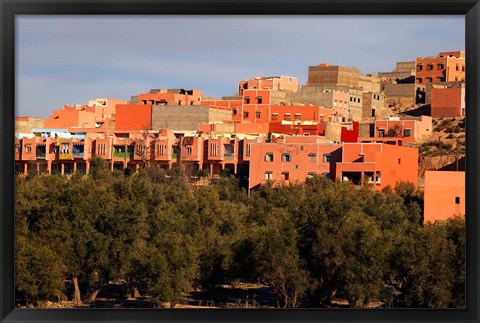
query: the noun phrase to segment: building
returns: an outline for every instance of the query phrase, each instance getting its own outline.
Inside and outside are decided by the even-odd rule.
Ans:
[[[35,128],[43,128],[44,126],[44,120],[43,118],[31,117],[16,117],[15,120],[15,132],[18,133],[31,133],[32,129]]]
[[[372,185],[376,191],[380,191],[388,186],[394,188],[398,181],[411,182],[418,188],[418,149],[394,145],[378,143],[344,143],[342,146],[340,161],[336,163],[335,168],[334,177],[343,181],[348,181],[355,185]]]
[[[136,96],[131,97],[131,103],[136,104],[167,105],[202,105],[201,100],[202,94],[201,90],[193,89],[152,89],[147,93],[143,93]]]
[[[170,105],[154,105],[152,108],[152,120],[151,129],[155,130],[164,129],[171,129],[177,131],[187,131],[196,132],[199,124],[203,123],[226,122],[232,122],[232,114],[229,109],[220,107],[213,107],[201,105],[187,106],[189,107]]]
[[[377,74],[381,80],[382,85],[386,83],[394,84],[409,83],[414,83],[415,79],[415,61],[408,62],[397,62],[394,70],[390,72],[381,72]]]
[[[316,66],[309,66],[308,71],[308,77],[307,86],[321,86],[326,85],[345,86],[349,88],[360,88],[367,92],[380,92],[380,79],[373,75],[362,75],[358,69],[354,67],[336,66],[328,64],[321,64]]]
[[[251,79],[250,80],[240,81],[238,85],[238,96],[244,96],[244,90],[253,89],[259,89],[275,91],[285,91],[294,92],[298,91],[299,86],[297,78],[289,76],[274,76],[262,77],[258,76]]]
[[[308,178],[316,174],[327,176],[331,171],[331,161],[330,157],[332,152],[339,149],[342,145],[327,143],[319,137],[284,136],[275,142],[254,143],[250,145],[249,172],[249,189],[253,189],[268,182],[278,185],[292,183],[299,183],[303,182]]]
[[[424,198],[424,223],[433,223],[445,221],[447,219],[456,215],[460,215],[465,216],[465,171],[425,171]]]
[[[388,186],[393,187],[400,181],[410,182],[418,187],[418,149],[381,143],[329,143],[321,137],[283,136],[275,140],[263,143],[251,144],[251,150],[249,180],[249,190],[268,182],[278,185],[287,183],[304,182],[306,178],[316,174],[343,181],[348,181],[355,185],[371,185],[374,189],[379,191]]]
[[[431,116],[435,118],[444,117],[461,117],[465,116],[465,90],[464,85],[460,87],[436,88],[432,88],[431,93]]]
[[[465,81],[465,51],[455,51],[453,52],[440,52],[438,56],[430,57],[420,57],[416,59],[416,85],[424,85],[428,83],[444,82]]]
[[[376,120],[374,124],[374,137],[387,137],[402,138],[404,143],[412,142],[416,142],[431,135],[433,130],[432,121],[432,117],[428,116],[422,116],[419,118],[402,120],[398,117],[390,117],[384,120]]]

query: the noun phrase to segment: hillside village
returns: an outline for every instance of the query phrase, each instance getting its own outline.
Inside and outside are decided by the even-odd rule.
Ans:
[[[111,98],[96,98],[84,104],[66,105],[55,110],[46,119],[29,116],[16,116],[15,162],[17,174],[71,174],[78,172],[89,174],[92,158],[99,157],[107,161],[111,170],[134,173],[145,167],[157,167],[186,174],[197,186],[228,174],[237,176],[249,193],[268,182],[277,185],[302,182],[316,175],[339,181],[348,181],[357,186],[370,186],[378,192],[401,182],[410,182],[424,193],[424,222],[436,223],[465,212],[465,53],[461,51],[432,53],[433,57],[419,57],[407,62],[397,62],[394,71],[363,75],[358,68],[323,64],[308,67],[308,78],[306,84],[299,84],[295,76],[257,76],[239,82],[236,95],[217,98],[203,96],[201,89],[154,89],[132,96],[129,101]]]

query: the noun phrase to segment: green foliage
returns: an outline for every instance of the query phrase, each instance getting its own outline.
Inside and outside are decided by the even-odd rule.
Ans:
[[[17,237],[16,244],[15,267],[15,284],[16,298],[21,301],[25,301],[27,304],[32,303],[37,304],[39,301],[46,300],[64,290],[63,274],[64,270],[63,263],[57,254],[39,241],[26,240],[25,236]]]
[[[53,297],[64,289],[64,279],[71,280],[77,277],[84,290],[93,294],[113,280],[123,280],[158,304],[165,302],[181,302],[187,293],[200,286],[205,290],[236,281],[263,282],[276,294],[281,307],[312,307],[330,305],[336,296],[345,298],[351,307],[364,307],[374,300],[387,302],[392,306],[427,307],[465,307],[465,220],[458,216],[439,226],[422,226],[423,194],[410,183],[400,183],[379,193],[367,188],[355,189],[352,185],[315,176],[302,185],[288,185],[277,187],[267,184],[248,196],[235,177],[220,178],[211,185],[190,189],[184,181],[168,178],[164,170],[147,168],[132,176],[113,176],[103,161],[92,161],[95,175],[88,177],[74,175],[70,178],[58,175],[16,178],[15,230],[16,234],[16,293],[19,301],[33,303]],[[401,291],[400,297],[385,294],[385,284]]]

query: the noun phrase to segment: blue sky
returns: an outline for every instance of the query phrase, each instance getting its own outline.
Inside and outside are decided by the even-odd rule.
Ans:
[[[131,96],[156,88],[200,88],[205,95],[220,97],[236,94],[238,81],[256,76],[285,75],[297,77],[301,85],[306,82],[308,67],[322,63],[357,67],[364,73],[374,73],[394,70],[396,61],[410,61],[421,56],[433,56],[439,51],[465,50],[464,16],[19,16],[16,23],[16,116],[46,117],[65,104],[85,104],[96,98],[105,97],[129,100]]]

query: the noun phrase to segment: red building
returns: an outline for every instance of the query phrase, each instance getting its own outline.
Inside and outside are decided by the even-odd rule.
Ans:
[[[465,116],[465,87],[452,87],[450,88],[436,88],[432,89],[431,96],[431,116],[436,118],[443,117],[460,117]]]

